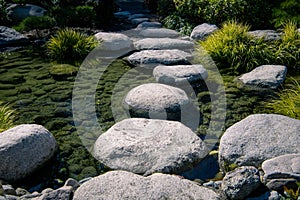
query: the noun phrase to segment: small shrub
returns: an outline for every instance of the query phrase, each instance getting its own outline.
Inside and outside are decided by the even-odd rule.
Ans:
[[[96,22],[99,26],[108,25],[109,25],[111,21],[113,18],[113,14],[115,10],[115,6],[114,1],[110,0],[100,0],[96,2],[98,3],[93,4],[95,5],[93,6],[96,13],[97,20]]]
[[[200,24],[205,22],[219,25],[226,21],[231,20],[237,20],[238,22],[251,24],[253,28],[264,28],[270,26],[270,21],[272,14],[271,9],[273,8],[276,1],[264,0],[200,0],[173,0],[176,6],[176,10],[180,16],[188,20],[192,23]]]
[[[52,9],[52,12],[60,26],[70,26],[75,27],[73,26],[84,27],[93,27],[96,19],[96,13],[93,7],[91,6],[79,6],[72,8],[65,8],[57,6]]]
[[[90,51],[91,51],[100,43],[92,36],[87,36],[82,33],[76,31],[68,28],[66,29],[60,30],[58,31],[56,36],[51,37],[51,38],[47,44],[47,46],[50,56],[54,59],[58,61],[63,63],[66,62],[72,62],[80,60],[86,57]]]
[[[4,103],[0,102],[0,132],[2,132],[14,126],[15,111],[7,104],[2,104]]]
[[[268,108],[274,111],[275,113],[280,114],[291,117],[291,118],[300,119],[300,86],[298,82],[294,80],[294,84],[290,85],[288,89],[285,89],[280,92],[277,93],[278,97],[278,99],[273,100],[265,106]]]
[[[215,62],[219,68],[227,68],[232,69],[232,71],[238,74],[249,71],[260,65],[269,64],[273,59],[273,46],[267,43],[262,39],[256,39],[249,35],[248,33],[250,26],[237,23],[238,22],[230,21],[223,24],[222,28],[209,36],[206,40],[199,43],[209,54]]]
[[[273,14],[273,18],[272,23],[274,24],[275,28],[279,28],[281,27],[289,21],[291,20],[295,22],[297,26],[300,26],[300,12],[299,14],[300,6],[300,0],[286,0],[282,2],[281,2],[279,6],[276,7],[272,10]]]
[[[50,29],[54,27],[55,25],[56,24],[54,19],[48,16],[43,16],[39,17],[35,16],[31,16],[26,18],[18,25],[14,27],[16,30],[20,32],[25,31],[36,30],[36,31],[39,36],[39,32],[38,30],[46,29]]]
[[[168,16],[162,20],[163,25],[167,28],[175,30],[179,32],[184,35],[190,35],[192,31],[194,26],[188,22],[186,20],[175,14],[173,14]]]

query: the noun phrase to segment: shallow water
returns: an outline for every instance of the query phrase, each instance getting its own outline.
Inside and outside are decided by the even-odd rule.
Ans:
[[[59,151],[56,157],[45,167],[28,179],[19,182],[15,184],[31,190],[39,190],[49,187],[55,188],[60,186],[69,177],[79,180],[100,174],[108,170],[107,168],[93,158],[83,144],[77,133],[73,120],[72,105],[72,98],[73,88],[76,76],[75,74],[61,77],[52,76],[49,71],[53,65],[42,53],[29,49],[2,55],[0,58],[0,101],[7,102],[11,104],[17,113],[16,124],[31,123],[41,124],[53,133],[59,145]],[[122,105],[123,99],[130,89],[141,84],[155,81],[150,72],[141,72],[133,68],[126,62],[122,60],[115,60],[104,72],[97,85],[95,106],[97,118],[103,132],[116,122],[128,117],[128,113],[123,109]],[[227,102],[226,119],[224,130],[236,122],[253,113],[258,113],[267,112],[262,107],[263,102],[270,98],[270,94],[248,91],[238,88],[233,76],[223,74],[223,78],[225,83]],[[199,109],[202,114],[201,124],[197,130],[197,134],[204,139],[205,134],[210,122],[211,105],[209,91],[199,91],[196,93],[199,104]],[[218,169],[216,164],[210,164],[207,166],[215,166],[214,171],[210,176],[203,176],[202,170],[195,170],[186,175],[192,179],[199,178],[203,178],[207,179],[212,178]],[[90,134],[91,145],[95,139],[95,135]],[[82,122],[84,126],[88,126],[88,122]],[[81,86],[89,88],[89,84]],[[198,164],[195,169],[200,168]]]

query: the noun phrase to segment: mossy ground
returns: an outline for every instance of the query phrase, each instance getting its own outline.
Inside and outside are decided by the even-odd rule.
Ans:
[[[72,114],[72,92],[76,74],[72,73],[66,78],[62,79],[55,79],[49,72],[52,66],[51,62],[45,59],[38,53],[31,53],[27,50],[23,50],[11,54],[0,60],[0,101],[10,103],[17,113],[16,124],[31,123],[36,123],[45,126],[49,131],[53,133],[59,145],[59,152],[56,157],[51,161],[51,165],[40,171],[35,177],[39,177],[36,181],[24,182],[19,183],[22,187],[29,188],[38,185],[43,182],[42,187],[56,187],[69,177],[71,177],[79,180],[91,176],[103,173],[108,169],[92,157],[83,145],[77,133]],[[155,82],[150,71],[145,73],[133,68],[126,62],[122,60],[117,60],[108,67],[99,81],[96,92],[96,108],[98,120],[101,127],[106,130],[116,122],[128,117],[128,113],[122,107],[123,99],[130,89],[144,83],[151,82]],[[224,72],[222,74],[225,84],[227,104],[225,129],[249,115],[255,113],[267,113],[271,111],[264,108],[264,104],[275,96],[272,92],[268,93],[258,91],[256,92],[239,88],[234,80],[235,76],[230,75]],[[210,121],[210,115],[211,109],[210,96],[208,91],[201,91],[197,96],[202,114],[203,118],[197,132],[200,136],[205,134]]]

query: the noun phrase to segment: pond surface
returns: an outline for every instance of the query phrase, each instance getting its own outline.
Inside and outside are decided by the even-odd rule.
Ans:
[[[50,70],[53,65],[44,55],[37,51],[30,49],[4,54],[0,57],[0,101],[10,103],[16,111],[17,115],[16,124],[23,124],[34,123],[43,125],[54,135],[59,146],[59,151],[54,159],[49,164],[27,180],[20,181],[16,184],[24,188],[32,190],[40,190],[48,187],[57,188],[69,177],[79,180],[101,174],[110,169],[108,169],[92,157],[83,144],[77,133],[76,128],[74,124],[72,110],[72,96],[74,83],[76,78],[76,74],[71,74],[59,77],[51,75]],[[98,83],[96,93],[96,102],[95,106],[97,113],[98,121],[104,131],[114,124],[115,120],[119,121],[127,117],[122,109],[122,100],[130,89],[141,84],[149,82],[155,82],[150,71],[143,75],[123,60],[116,60],[104,71]],[[263,106],[264,102],[270,98],[271,93],[265,93],[249,91],[238,88],[233,76],[224,73],[223,77],[225,84],[227,102],[226,119],[224,130],[236,122],[253,113],[263,113],[268,112]],[[211,104],[209,92],[204,90],[196,94],[199,105],[199,109],[202,114],[202,119],[197,132],[200,137],[204,137],[210,121]],[[213,173],[210,177],[204,176],[199,171],[195,170],[187,175],[192,179],[200,178],[202,179],[213,178]],[[203,166],[211,166],[216,164],[200,165]],[[208,159],[210,163],[212,159]]]

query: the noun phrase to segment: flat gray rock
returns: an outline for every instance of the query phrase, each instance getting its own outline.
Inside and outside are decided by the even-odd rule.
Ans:
[[[126,11],[120,11],[122,12],[118,12],[114,13],[114,16],[117,18],[125,19],[130,18],[128,17],[132,14],[130,12]]]
[[[141,23],[149,21],[149,18],[135,18],[131,20],[131,23],[137,25]]]
[[[146,29],[145,29],[140,32],[140,36],[147,38],[178,38],[180,35],[177,31],[165,28],[148,28]]]
[[[252,166],[259,167],[264,161],[278,156],[287,154],[300,153],[300,147],[299,143],[300,139],[300,120],[293,119],[285,116],[272,114],[255,114],[250,116],[235,124],[226,130],[220,141],[219,154],[219,162],[220,166],[224,171],[232,165],[239,166]]]
[[[225,193],[229,198],[229,199],[234,200],[244,199],[261,185],[260,179],[259,172],[255,167],[249,166],[243,166],[245,167],[240,167],[230,172],[226,173],[226,174],[222,182],[222,188]]]
[[[128,57],[128,61],[132,64],[136,66],[152,69],[158,65],[160,64],[165,65],[172,65],[189,64],[189,63],[193,58],[192,54],[179,50],[175,49],[173,50],[144,50],[140,52],[137,52],[133,54]]]
[[[33,124],[29,125],[20,125],[0,133],[0,179],[11,181],[15,181],[25,177],[33,172],[40,167],[52,157],[57,147],[56,142],[54,138],[50,132],[42,126]]]
[[[275,185],[273,184],[269,184],[270,182],[274,183],[276,182],[278,186],[279,182],[283,183],[287,182],[293,182],[293,181],[289,179],[294,179],[294,182],[298,181],[299,183],[300,179],[300,154],[286,154],[288,155],[284,155],[267,160],[262,163],[262,170],[264,171],[264,175],[263,180],[266,185]],[[274,189],[276,188],[272,188],[270,189]]]
[[[101,40],[102,40],[100,48],[104,51],[124,51],[128,52],[132,50],[133,50],[133,43],[129,37],[123,34],[119,33],[114,33],[100,32],[96,34],[95,35],[96,39]]]
[[[21,46],[25,44],[28,44],[29,42],[28,38],[15,30],[14,29],[3,26],[0,26],[0,47],[13,46]]]
[[[256,88],[267,88],[276,89],[284,82],[287,72],[287,68],[286,66],[278,65],[263,65],[256,68],[250,72],[243,75],[238,79],[244,84],[244,85]]]
[[[111,199],[115,200],[130,199],[139,199],[156,200],[167,199],[190,200],[217,200],[221,198],[212,190],[198,185],[194,182],[172,175],[158,174],[154,174],[148,177],[140,176],[129,172],[121,171],[110,171],[85,183],[76,190],[74,196],[73,200],[90,200]]]
[[[208,77],[208,73],[206,69],[201,65],[185,65],[167,66],[159,65],[153,70],[153,74],[157,82],[170,85],[177,85],[192,84],[199,81],[204,80]]]
[[[144,84],[134,88],[129,91],[124,100],[124,104],[125,108],[129,109],[130,112],[133,117],[140,117],[158,119],[165,119],[180,120],[181,115],[181,111],[185,109],[190,103],[189,99],[185,92],[181,89],[174,87],[162,84],[156,83],[147,83],[149,84]]]
[[[98,138],[94,146],[94,156],[102,163],[112,169],[129,171],[138,174],[149,175],[158,172],[165,173],[178,174],[190,168],[197,163],[208,154],[208,150],[200,138],[190,129],[181,123],[173,121],[138,118],[133,118],[131,119],[126,119],[116,124]]]
[[[134,45],[137,50],[160,50],[171,49],[188,50],[192,50],[194,46],[194,42],[179,39],[163,38],[144,38],[146,39],[142,39],[135,42]]]
[[[204,23],[203,24],[196,26],[193,30],[190,36],[191,39],[198,40],[203,40],[217,30],[218,30],[218,27],[216,25]]]
[[[277,32],[274,30],[257,30],[253,31],[247,32],[251,35],[257,38],[263,38],[267,41],[272,41],[279,40],[281,38],[281,34]]]
[[[154,28],[161,28],[162,26],[162,24],[158,22],[143,22],[141,23],[137,26],[137,29]]]
[[[129,17],[128,19],[130,20],[140,18],[144,18],[148,17],[144,14],[134,14],[130,16]]]
[[[39,6],[34,5],[30,4],[21,5],[19,4],[12,4],[6,9],[8,16],[8,18],[12,20],[13,21],[21,21],[28,17],[34,16],[38,17],[43,16],[46,14],[47,10]]]

